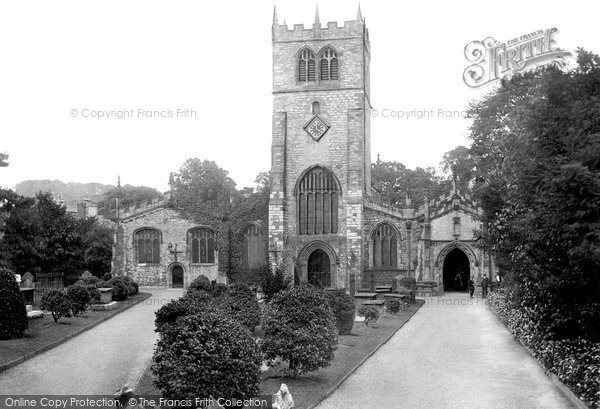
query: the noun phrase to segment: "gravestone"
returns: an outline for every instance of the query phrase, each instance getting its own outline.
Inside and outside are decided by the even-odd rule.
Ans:
[[[84,271],[80,278],[83,280],[89,279],[90,278],[94,276],[90,273],[90,272],[86,270],[87,271]]]
[[[32,273],[28,272],[27,272],[21,277],[22,281],[29,280],[34,283],[35,279]]]
[[[287,385],[282,383],[280,389],[277,393],[273,395],[272,402],[272,407],[275,409],[290,409],[294,407],[294,403],[293,398],[291,394],[288,389]]]

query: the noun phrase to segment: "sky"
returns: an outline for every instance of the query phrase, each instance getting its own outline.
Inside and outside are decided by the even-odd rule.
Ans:
[[[115,185],[119,175],[123,184],[151,186],[165,192],[170,172],[176,172],[187,158],[210,159],[229,172],[239,188],[253,185],[256,174],[270,169],[272,60],[271,27],[274,4],[281,23],[313,25],[316,1],[285,0],[274,2],[238,0],[234,1],[96,1],[70,0],[0,2],[0,151],[10,154],[10,166],[0,169],[0,186],[11,187],[26,179],[59,179],[66,182],[96,182]],[[377,113],[371,120],[372,160],[399,161],[409,167],[438,167],[444,153],[459,145],[468,145],[468,120],[462,117],[470,101],[480,99],[493,89],[492,85],[477,89],[469,88],[463,80],[463,72],[469,64],[464,55],[466,43],[491,37],[501,42],[542,29],[556,27],[555,44],[566,51],[582,47],[600,54],[599,2],[581,1],[504,1],[496,2],[400,1],[362,0],[360,6],[371,36],[371,101]],[[355,20],[358,2],[323,0],[318,2],[321,22]],[[159,111],[167,117],[148,115],[146,111]]]

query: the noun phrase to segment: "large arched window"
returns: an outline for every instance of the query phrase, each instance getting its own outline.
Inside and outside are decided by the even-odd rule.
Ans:
[[[296,198],[297,200],[297,221],[299,234],[326,234],[337,233],[338,229],[338,205],[340,193],[340,189],[336,179],[331,172],[321,167],[315,167],[304,174],[298,185]]]
[[[300,54],[298,60],[298,78],[299,82],[316,81],[316,63],[314,53],[308,49],[304,49]]]
[[[242,265],[247,268],[252,268],[256,267],[265,261],[266,256],[265,249],[265,245],[261,227],[255,224],[251,224],[245,229],[242,241]]]
[[[160,248],[161,236],[160,231],[150,228],[138,229],[134,234],[134,243],[136,250],[136,255],[137,263],[152,263],[156,264],[160,263]]]
[[[336,52],[330,48],[325,48],[321,53],[319,58],[320,68],[320,80],[338,80],[339,76],[339,66],[338,57]]]
[[[216,249],[215,232],[208,228],[197,228],[190,231],[188,239],[191,241],[191,259],[192,263],[215,263],[215,251]]]
[[[391,225],[387,223],[381,223],[375,230],[372,235],[372,261],[373,267],[397,267],[398,264],[397,259],[397,247],[398,239],[396,229]]]

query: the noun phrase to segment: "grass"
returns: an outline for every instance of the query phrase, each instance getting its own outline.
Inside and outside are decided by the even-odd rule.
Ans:
[[[45,312],[43,318],[29,319],[29,328],[25,331],[24,338],[11,340],[0,340],[0,371],[4,370],[16,363],[21,362],[58,345],[78,334],[85,331],[151,296],[149,293],[140,293],[122,302],[118,302],[116,309],[108,311],[93,311],[89,310],[75,317],[68,318],[62,317],[55,323],[51,314]]]
[[[296,409],[304,409],[311,408],[320,402],[330,393],[368,357],[378,349],[390,336],[407,322],[410,318],[423,304],[423,300],[419,300],[394,315],[388,314],[368,326],[361,322],[355,322],[351,335],[343,335],[339,337],[339,344],[333,361],[330,366],[297,378],[289,378],[284,375],[284,368],[276,367],[269,370],[263,374],[260,387],[262,395],[272,395],[278,391],[282,382],[287,385],[294,399]],[[154,376],[148,367],[135,390],[136,395],[160,395],[160,391],[155,388],[153,384]]]

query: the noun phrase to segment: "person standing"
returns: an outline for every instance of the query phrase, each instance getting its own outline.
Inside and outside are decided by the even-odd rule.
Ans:
[[[488,287],[490,283],[489,278],[484,274],[482,282],[482,298],[486,298],[487,297]]]
[[[473,297],[475,286],[475,282],[474,284],[473,276],[471,276],[468,282],[468,288],[470,296],[470,298],[474,298]]]

